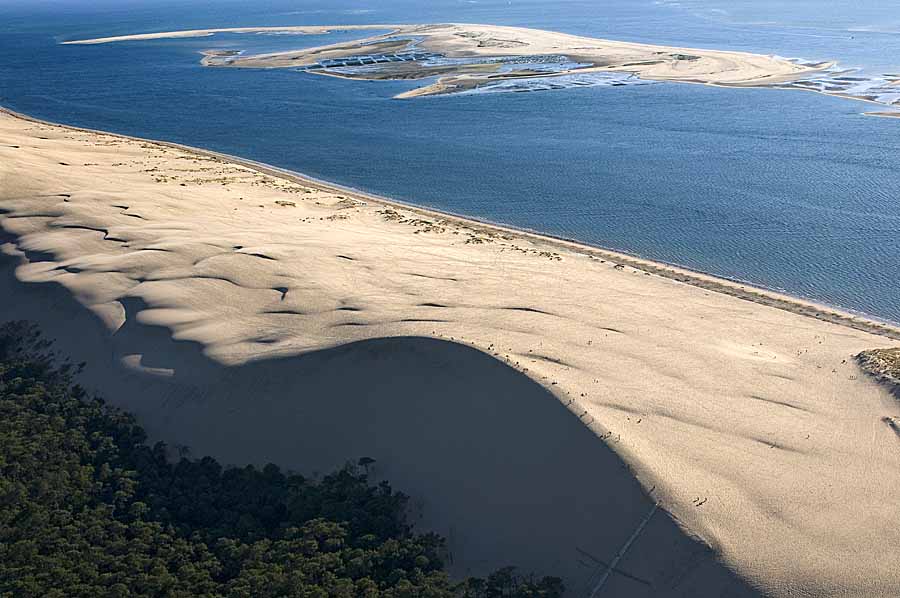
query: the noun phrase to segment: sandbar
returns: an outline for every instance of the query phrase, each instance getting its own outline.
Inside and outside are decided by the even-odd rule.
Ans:
[[[63,42],[69,44],[95,44],[152,39],[203,36],[219,33],[321,33],[345,29],[389,29],[388,33],[357,40],[298,50],[245,56],[207,56],[203,61],[206,66],[257,68],[292,68],[321,66],[323,62],[362,55],[396,58],[397,53],[418,51],[448,59],[478,59],[566,57],[575,64],[549,73],[527,66],[500,69],[495,61],[492,69],[477,61],[464,61],[435,67],[419,60],[370,64],[378,67],[349,74],[329,67],[309,70],[320,74],[364,79],[415,78],[440,77],[435,83],[397,95],[399,99],[456,92],[524,76],[544,77],[597,72],[629,72],[648,80],[682,82],[748,87],[769,86],[799,80],[827,69],[832,63],[808,65],[777,57],[742,52],[676,47],[600,39],[536,29],[480,24],[391,25],[343,26],[213,29],[141,34]]]

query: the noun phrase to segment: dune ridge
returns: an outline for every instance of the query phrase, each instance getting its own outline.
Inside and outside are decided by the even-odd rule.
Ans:
[[[443,466],[453,468],[453,482],[485,484],[482,492],[461,502],[471,516],[481,494],[517,505],[533,491],[534,471],[560,475],[515,517],[542,515],[533,543],[510,534],[516,517],[498,518],[497,542],[478,551],[467,524],[449,533],[457,567],[473,571],[501,553],[515,562],[561,565],[573,586],[588,589],[603,566],[578,564],[571,554],[579,547],[607,564],[657,502],[663,515],[646,528],[664,527],[657,543],[636,543],[617,566],[630,575],[610,575],[608,595],[726,595],[731,594],[886,596],[898,585],[900,454],[896,432],[886,423],[900,417],[900,407],[884,388],[862,375],[852,357],[864,349],[889,347],[897,328],[830,310],[842,320],[824,321],[802,315],[830,311],[751,288],[615,254],[409,207],[175,146],[30,121],[5,113],[0,116],[0,223],[7,236],[2,247],[16,278],[3,288],[11,300],[3,316],[31,314],[65,329],[65,319],[46,308],[48,287],[60,290],[51,302],[62,315],[89,308],[105,330],[93,330],[92,353],[104,366],[92,379],[101,389],[137,379],[147,388],[131,400],[151,431],[227,458],[247,454],[289,464],[298,444],[327,447],[332,434],[362,451],[367,442],[401,464],[386,475],[436,484]],[[467,443],[443,439],[426,452],[433,464],[409,454],[431,437],[411,435],[394,447],[367,431],[366,421],[399,433],[392,421],[411,412],[429,434],[448,428],[462,439],[471,423],[481,423],[479,455],[461,460],[470,466],[494,450],[490,434],[521,434],[508,447],[554,447],[553,456],[511,453],[471,477],[451,456]],[[284,398],[291,387],[305,382],[331,400],[312,406]],[[433,490],[423,487],[424,513],[437,527],[451,520]],[[379,409],[346,401],[367,392],[381,402],[397,395],[402,403],[381,420]],[[728,289],[767,299],[754,303],[719,291]],[[349,420],[348,428],[319,429],[334,420]],[[503,483],[490,478],[514,463]],[[435,393],[431,408],[416,399]],[[565,546],[565,557],[547,560]],[[727,569],[749,580],[743,586]]]

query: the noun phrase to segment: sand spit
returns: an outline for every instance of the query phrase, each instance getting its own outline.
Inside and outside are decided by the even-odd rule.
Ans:
[[[63,45],[92,45],[130,41],[142,41],[162,39],[208,37],[220,33],[228,33],[245,34],[243,33],[317,35],[343,31],[391,29],[392,25],[374,25],[311,26],[257,27],[223,28],[188,30],[127,35],[107,37],[84,40],[74,40],[62,42]]]
[[[356,455],[376,458],[383,474],[418,497],[423,524],[450,537],[454,572],[463,574],[509,563],[562,574],[579,596],[602,584],[597,596],[753,596],[752,586],[771,596],[892,596],[900,585],[900,435],[900,403],[861,371],[853,357],[863,350],[889,348],[896,329],[747,287],[598,250],[412,208],[185,148],[29,121],[4,113],[0,118],[0,225],[3,229],[3,318],[31,317],[60,339],[61,349],[89,362],[87,383],[124,402],[157,437],[230,462],[269,460],[304,471],[324,470]],[[617,562],[615,557],[638,529],[638,538]]]
[[[870,111],[870,112],[863,113],[868,116],[871,116],[887,118],[896,118],[900,117],[900,112],[888,111]]]
[[[275,32],[319,33],[344,29],[391,29],[388,33],[359,40],[293,51],[244,56],[205,56],[203,63],[208,66],[263,68],[301,68],[320,74],[361,79],[419,79],[440,75],[437,82],[396,96],[406,98],[457,92],[525,77],[556,77],[578,73],[629,72],[648,80],[689,82],[715,85],[762,86],[785,83],[806,77],[830,67],[831,63],[804,65],[781,58],[748,53],[663,46],[590,38],[543,30],[476,24],[430,24],[426,25],[376,25],[361,27],[324,26],[320,27],[212,29],[131,35],[64,42],[71,44],[92,44],[177,37],[195,37],[224,32],[242,33]],[[517,63],[504,63],[502,58],[516,57]],[[569,63],[557,61],[564,56]]]

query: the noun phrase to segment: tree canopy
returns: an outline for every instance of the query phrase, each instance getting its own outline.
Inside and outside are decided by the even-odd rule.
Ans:
[[[57,364],[48,344],[31,324],[16,322],[0,326],[0,597],[220,597],[550,598],[561,596],[564,588],[559,578],[519,576],[511,566],[481,579],[452,583],[444,569],[445,540],[434,534],[416,532],[404,520],[408,498],[385,482],[373,484],[359,467],[351,464],[319,480],[281,471],[277,466],[224,468],[213,457],[173,460],[165,444],[147,445],[147,436],[132,416],[86,394],[72,379],[79,367]],[[373,461],[363,457],[358,464],[365,467]]]

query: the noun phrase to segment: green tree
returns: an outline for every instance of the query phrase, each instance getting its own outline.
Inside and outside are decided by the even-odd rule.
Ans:
[[[0,597],[283,597],[494,598],[539,598],[560,596],[564,588],[557,578],[520,578],[512,568],[503,569],[484,579],[452,584],[443,568],[444,540],[435,534],[416,534],[404,520],[407,498],[384,482],[373,486],[360,468],[371,464],[362,460],[316,481],[281,471],[277,466],[224,468],[212,458],[169,460],[165,445],[146,445],[146,434],[130,415],[110,407],[72,383],[72,376],[83,366],[55,365],[56,358],[33,326],[19,322],[0,326]]]

